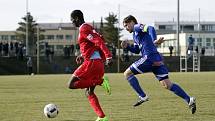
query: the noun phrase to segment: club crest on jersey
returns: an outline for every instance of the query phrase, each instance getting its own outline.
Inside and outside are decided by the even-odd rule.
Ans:
[[[93,37],[90,33],[87,37],[88,40],[92,40],[93,38]]]
[[[140,28],[142,31],[144,28],[144,27],[141,23]]]

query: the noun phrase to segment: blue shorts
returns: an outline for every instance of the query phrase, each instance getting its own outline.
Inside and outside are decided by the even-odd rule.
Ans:
[[[159,66],[153,66],[153,61],[150,61],[152,60],[148,58],[147,55],[134,62],[130,67],[130,69],[135,75],[138,74],[150,72],[153,72],[156,77],[159,81],[161,81],[165,79],[168,79],[168,71],[167,67],[163,64]]]

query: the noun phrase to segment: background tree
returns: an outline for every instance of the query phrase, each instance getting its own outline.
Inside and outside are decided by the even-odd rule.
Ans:
[[[120,33],[121,29],[118,29],[117,25],[118,23],[117,15],[116,15],[113,13],[109,13],[109,16],[104,19],[108,22],[104,22],[104,26],[102,22],[102,25],[101,30],[104,37],[107,43],[110,45],[114,44],[117,47],[118,40],[120,39]]]
[[[27,46],[26,43],[26,30],[27,28],[25,27],[28,27],[28,50],[29,48],[28,52],[30,53],[25,53],[29,56],[33,56],[36,51],[36,47],[37,35],[37,27],[38,25],[31,14],[30,13],[29,11],[27,14],[27,15],[22,18],[23,20],[23,22],[19,22],[19,27],[16,29],[17,33],[16,31],[17,40],[22,42],[25,45],[23,46]],[[44,35],[40,34],[40,38],[40,40],[44,39]],[[40,33],[43,31],[44,30],[40,30]]]

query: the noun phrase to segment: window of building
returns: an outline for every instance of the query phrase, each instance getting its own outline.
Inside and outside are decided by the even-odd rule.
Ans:
[[[173,30],[173,26],[171,25],[159,25],[159,30]]]
[[[165,30],[166,28],[166,26],[164,25],[159,25],[159,30]]]
[[[164,47],[174,46],[174,44],[175,44],[173,39],[169,39],[165,40],[166,41],[162,44],[162,48],[163,47],[166,48]]]
[[[72,35],[66,35],[66,40],[72,40]]]
[[[194,25],[184,25],[183,28],[183,30],[192,31],[194,31]]]
[[[12,35],[10,36],[11,40],[16,40],[16,36],[14,35]]]
[[[173,26],[171,25],[166,25],[166,30],[173,30]]]
[[[211,38],[206,38],[206,46],[209,47],[211,46]]]
[[[63,35],[56,35],[56,39],[60,40],[64,39]]]
[[[169,43],[169,41],[167,41],[163,43],[163,47],[166,48],[164,47],[168,47]]]
[[[45,38],[49,40],[54,40],[54,35],[47,35]]]
[[[1,39],[4,40],[8,40],[8,35],[2,35]]]
[[[213,45],[215,48],[215,38],[213,38]]]
[[[213,25],[202,25],[202,30],[205,31],[212,31],[213,29]]]
[[[202,46],[202,38],[197,38],[197,44],[198,46]]]

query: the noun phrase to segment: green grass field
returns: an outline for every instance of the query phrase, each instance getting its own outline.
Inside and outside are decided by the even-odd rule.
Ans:
[[[105,112],[111,121],[215,121],[215,72],[204,72],[202,73],[170,73],[170,79],[182,86],[189,94],[197,98],[197,110],[196,114],[192,115],[187,105],[183,100],[172,93],[162,88],[152,74],[138,75],[139,82],[149,96],[151,100],[136,108],[132,108],[132,103],[136,102],[137,96],[124,78],[122,74],[105,74],[109,77],[112,88],[112,95],[107,95],[101,86],[96,88],[96,93]],[[97,117],[91,108],[86,97],[85,98],[84,90],[69,90],[66,85],[70,75],[36,75],[32,76],[0,76],[0,121],[94,121]],[[60,113],[55,119],[47,119],[43,114],[43,107],[49,103],[56,103],[59,107]]]

